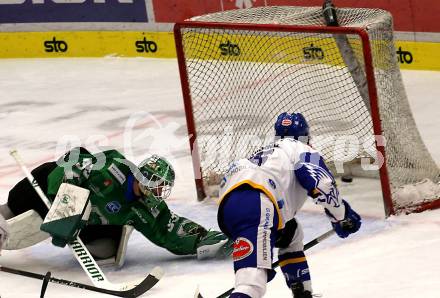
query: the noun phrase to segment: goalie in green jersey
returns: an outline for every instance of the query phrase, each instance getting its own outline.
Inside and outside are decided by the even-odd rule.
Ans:
[[[209,231],[197,223],[173,213],[168,207],[165,200],[169,196],[175,180],[175,173],[170,163],[163,157],[153,155],[145,160],[138,166],[129,161],[118,151],[112,150],[92,154],[83,148],[75,148],[68,152],[56,162],[45,163],[31,172],[52,203],[49,211],[27,180],[23,179],[10,191],[7,204],[0,206],[0,215],[9,220],[9,239],[4,249],[17,249],[32,245],[50,236],[54,245],[63,247],[78,235],[96,259],[115,263],[120,266],[123,264],[128,238],[134,228],[153,243],[177,255],[197,255],[198,259],[229,256],[232,251],[232,243],[223,233],[216,231]]]

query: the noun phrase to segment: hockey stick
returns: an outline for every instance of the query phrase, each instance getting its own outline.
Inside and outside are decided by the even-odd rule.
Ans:
[[[43,280],[43,282],[40,294],[40,298],[44,298],[45,292],[46,294],[47,287],[51,277],[51,273],[49,270],[44,277]]]
[[[124,291],[132,289],[142,283],[142,280],[123,284],[115,284],[108,281],[108,280],[88,250],[79,237],[78,237],[68,245],[72,250],[74,255],[89,278],[96,287],[108,289],[114,291]],[[22,170],[33,187],[47,207],[50,209],[51,203],[44,193],[36,180],[27,168],[16,150],[11,150],[10,154],[15,160]],[[163,274],[163,270],[159,267],[156,267],[152,270],[158,273],[161,272],[157,276],[161,278]]]
[[[308,250],[309,249],[319,243],[333,235],[335,232],[333,229],[328,231],[316,238],[312,240],[304,245],[304,251]],[[222,294],[216,297],[219,298],[224,298],[229,297],[232,292],[233,292],[234,288],[231,288]],[[279,260],[278,260],[272,264],[272,269],[278,268],[279,264]],[[197,291],[195,297],[199,298],[203,298],[203,296]]]
[[[161,271],[156,271],[157,267],[137,286],[131,289],[119,291],[101,288],[68,280],[60,279],[52,277],[48,274],[45,275],[6,267],[0,265],[0,271],[13,274],[46,281],[49,282],[66,286],[78,288],[100,293],[107,294],[115,296],[124,297],[137,297],[143,294],[153,287],[160,279],[162,275]],[[43,296],[45,289],[42,289]]]

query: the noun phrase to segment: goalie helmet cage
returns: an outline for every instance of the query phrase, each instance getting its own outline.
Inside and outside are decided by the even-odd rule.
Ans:
[[[280,112],[302,112],[310,124],[311,144],[321,152],[333,171],[341,172],[341,163],[346,174],[364,175],[374,173],[380,177],[386,215],[416,212],[440,207],[440,172],[425,146],[417,130],[404,89],[393,42],[392,17],[388,12],[379,9],[347,8],[336,9],[340,27],[325,26],[321,7],[272,6],[227,11],[200,16],[175,25],[174,33],[198,198],[203,199],[208,188],[218,185],[231,160],[248,156],[262,145],[273,139],[273,123]]]

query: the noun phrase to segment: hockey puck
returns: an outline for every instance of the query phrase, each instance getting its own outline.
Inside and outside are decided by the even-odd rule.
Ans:
[[[345,175],[341,177],[341,181],[348,183],[351,183],[353,181],[353,177],[350,175]]]
[[[43,282],[41,290],[40,298],[44,298],[45,293],[49,282],[51,277],[51,273],[52,272],[48,271],[45,276],[43,280]]]

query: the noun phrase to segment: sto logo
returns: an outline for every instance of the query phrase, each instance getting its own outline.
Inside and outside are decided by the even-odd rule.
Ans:
[[[240,237],[235,240],[233,247],[233,252],[232,256],[234,261],[238,261],[243,259],[251,255],[254,249],[252,242],[245,238],[241,237]]]

